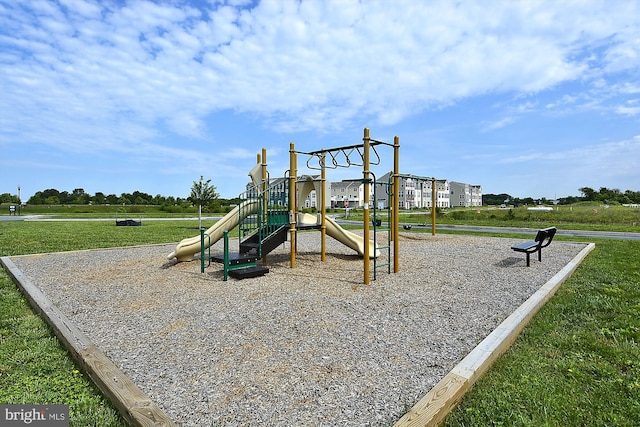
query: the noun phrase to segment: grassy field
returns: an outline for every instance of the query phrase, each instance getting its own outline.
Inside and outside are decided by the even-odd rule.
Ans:
[[[0,403],[41,403],[70,405],[70,426],[122,426],[126,424],[88,378],[78,368],[45,323],[31,309],[28,303],[3,269],[0,273]],[[147,244],[162,242],[174,242],[197,234],[198,221],[150,221],[141,227],[116,227],[112,221],[58,221],[52,222],[0,222],[0,252],[1,256]]]
[[[596,238],[596,248],[525,329],[513,346],[476,385],[447,419],[445,426],[511,425],[527,426],[640,426],[640,264],[638,260],[640,241],[618,241]]]
[[[557,426],[590,425],[637,425],[640,420],[640,271],[638,260],[640,241],[623,241],[596,239],[596,248],[526,329],[514,345],[473,389],[446,421],[447,426],[505,425]],[[125,423],[76,366],[41,319],[36,316],[5,272],[0,271],[0,403],[53,403],[70,404],[72,426],[121,426]],[[140,227],[115,227],[112,221],[65,221],[61,222],[0,222],[0,256],[145,244],[174,242],[197,234],[197,221],[147,221]],[[609,226],[634,229],[634,224],[617,224],[611,219]],[[535,228],[544,222],[525,223],[522,219],[517,225]],[[492,225],[502,225],[496,217]]]
[[[509,209],[489,208],[477,209],[452,209],[446,214],[439,215],[438,222],[456,224],[502,226],[521,226],[528,223],[530,228],[537,228],[539,223],[550,223],[560,228],[566,229],[640,232],[640,208],[634,208],[622,206],[592,205],[577,204],[570,206],[555,206],[552,211],[531,211],[526,206]]]
[[[513,208],[502,209],[494,207],[472,208],[455,208],[443,210],[437,214],[437,223],[442,224],[515,227],[541,228],[546,224],[551,224],[563,229],[640,232],[640,208],[625,207],[620,205],[616,206],[578,204],[570,206],[555,206],[552,211],[533,211],[524,206]],[[400,223],[431,224],[431,216],[429,212],[422,210],[401,211]],[[352,210],[348,219],[361,220],[363,215],[357,210]],[[386,210],[379,210],[377,214],[386,222]]]
[[[192,217],[197,216],[198,212],[197,207],[184,208],[180,207],[163,208],[162,206],[146,205],[115,206],[109,205],[30,205],[21,208],[21,215],[41,215],[50,216],[56,218],[115,218],[122,218],[137,219],[141,216],[148,218],[155,218],[159,217],[168,218],[175,218]],[[8,210],[8,204],[2,204],[0,207],[0,213],[5,214]],[[207,213],[203,215],[220,215],[219,213],[213,214]]]

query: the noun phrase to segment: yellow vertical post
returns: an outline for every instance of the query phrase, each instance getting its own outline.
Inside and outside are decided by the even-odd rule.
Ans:
[[[263,195],[262,202],[262,224],[263,226],[268,224],[268,205],[269,199],[268,188],[269,182],[268,184],[267,161],[266,152],[266,148],[262,148],[262,191]],[[266,263],[267,259],[265,254],[262,259],[263,263]]]
[[[262,189],[262,185],[256,185],[255,192],[256,192],[255,197],[259,202],[260,194],[260,193]],[[259,164],[262,166],[261,154],[259,153],[256,154],[257,164]],[[261,180],[262,178],[262,169],[261,172]]]
[[[364,284],[370,284],[370,259],[369,239],[370,241],[369,232],[370,229],[369,224],[370,217],[369,206],[370,198],[369,194],[370,188],[369,180],[370,172],[369,168],[370,166],[370,131],[368,128],[364,128],[364,148],[363,171],[364,193],[363,219],[364,233]]]
[[[394,136],[394,165],[393,190],[392,188],[393,196],[393,211],[392,232],[394,244],[394,273],[399,272],[399,196],[400,186],[399,155],[400,145],[399,136]]]
[[[290,155],[289,198],[289,204],[290,210],[289,214],[290,228],[290,268],[296,268],[296,225],[297,221],[296,206],[296,192],[297,170],[297,155],[294,148],[294,143],[290,142]]]
[[[436,215],[437,195],[437,191],[436,184],[437,186],[437,181],[435,177],[432,177],[432,210],[431,208],[432,235],[435,236],[436,234]]]
[[[389,231],[390,241],[394,241],[396,238],[394,230],[395,218],[396,217],[395,210],[395,196],[396,198],[395,189],[395,181],[396,177],[395,170],[395,162],[394,164],[394,168],[389,171],[389,185],[388,190],[389,198],[388,202],[389,214],[388,222],[389,226]]]
[[[326,153],[323,152],[321,158],[320,157],[321,163],[321,202],[320,200],[321,206],[321,261],[324,262],[326,261],[326,197],[325,190],[326,176],[325,161],[326,157]],[[316,198],[317,201],[317,195]]]

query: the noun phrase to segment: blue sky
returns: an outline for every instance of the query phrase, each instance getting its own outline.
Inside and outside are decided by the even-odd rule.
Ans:
[[[178,1],[0,0],[0,193],[16,194],[20,184],[23,200],[45,188],[121,194],[138,190],[153,195],[186,197],[200,175],[212,180],[222,197],[234,197],[243,190],[257,154],[265,146],[271,177],[282,176],[288,168],[290,141],[302,152],[362,143],[363,127],[369,127],[373,138],[390,142],[398,134],[401,145],[400,172],[483,185],[484,193],[508,193],[517,197],[561,197],[578,194],[581,187],[640,190],[640,1],[399,1]],[[328,170],[329,181],[362,177],[361,168]],[[382,164],[371,169],[380,176],[392,168],[392,150],[381,149]]]

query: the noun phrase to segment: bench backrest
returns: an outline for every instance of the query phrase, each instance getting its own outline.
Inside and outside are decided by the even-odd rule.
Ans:
[[[540,247],[543,248],[549,245],[553,239],[557,230],[556,227],[550,227],[544,229],[538,230],[535,240],[536,242],[540,242]]]

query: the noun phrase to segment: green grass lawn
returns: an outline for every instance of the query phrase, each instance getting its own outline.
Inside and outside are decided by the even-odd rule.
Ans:
[[[445,426],[512,425],[529,426],[640,426],[640,264],[638,258],[640,251],[640,241],[620,241],[596,239],[596,247],[576,271],[559,289],[556,294],[534,318],[514,344],[464,398],[460,404],[447,419]]]
[[[124,421],[88,378],[79,369],[42,319],[34,314],[26,300],[3,269],[0,273],[0,403],[70,404],[70,426],[125,426]],[[102,222],[71,222],[0,222],[0,252],[1,256],[147,244],[175,242],[198,234],[198,221],[150,221],[141,227],[116,227],[112,221]]]
[[[638,259],[640,241],[622,241],[595,238],[596,247],[535,318],[515,344],[477,384],[445,422],[447,426],[506,425],[561,426],[639,425],[640,417],[640,271]],[[0,403],[49,403],[70,404],[72,426],[121,426],[125,423],[74,363],[46,325],[33,311],[5,272],[0,270]],[[198,234],[196,221],[147,221],[140,227],[117,227],[110,222],[0,222],[0,256],[171,242]]]
[[[470,208],[454,208],[438,211],[436,224],[468,225],[485,226],[542,228],[547,225],[554,225],[561,229],[640,232],[640,208],[636,208],[621,206],[610,206],[577,204],[569,206],[555,206],[552,211],[530,211],[525,205],[517,208],[501,209],[494,207]],[[424,210],[405,210],[400,213],[400,223],[424,224],[431,225],[431,213]],[[350,220],[362,220],[362,210],[352,209],[349,215]],[[383,209],[376,212],[383,221],[387,221],[387,210]],[[373,215],[372,209],[369,216]]]

